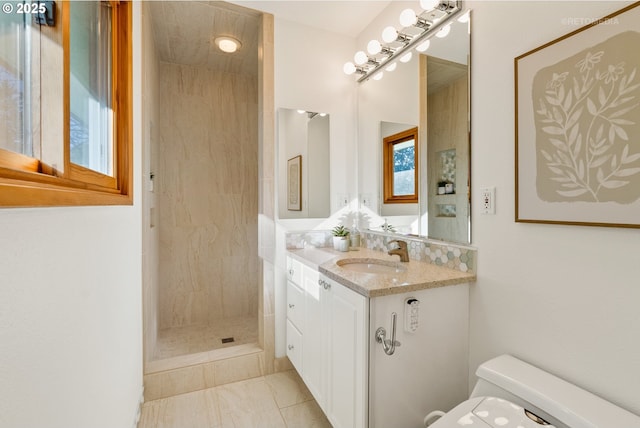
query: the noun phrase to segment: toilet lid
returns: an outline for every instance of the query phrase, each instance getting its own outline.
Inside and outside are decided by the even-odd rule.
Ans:
[[[430,426],[430,428],[458,428],[463,427],[480,428],[554,428],[554,426],[536,422],[527,415],[522,407],[503,399],[492,397],[478,397],[466,401],[460,404]]]

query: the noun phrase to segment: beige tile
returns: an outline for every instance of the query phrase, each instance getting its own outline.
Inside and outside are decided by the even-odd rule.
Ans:
[[[258,296],[258,263],[257,226],[258,176],[257,77],[218,72],[202,67],[162,63],[160,69],[160,101],[158,167],[157,209],[160,215],[158,227],[162,236],[159,274],[160,280],[160,328],[204,324],[227,317],[255,315]],[[189,30],[184,28],[186,33],[168,41],[182,54],[188,51],[209,48],[195,45],[186,50],[184,43]],[[212,103],[211,99],[235,99],[231,109],[226,103]]]
[[[140,421],[138,428],[209,428],[221,426],[221,416],[217,396],[214,390],[210,389],[175,396],[147,403],[143,406]]]
[[[270,374],[274,373],[275,345],[275,315],[264,316],[263,344],[265,357],[264,360],[264,370],[263,374]]]
[[[258,320],[256,315],[250,315],[214,320],[210,324],[176,327],[160,330],[156,343],[155,359],[167,359],[183,355],[207,352],[217,349],[236,347],[247,344],[258,343]],[[234,342],[229,343],[222,343],[222,338],[234,337]],[[225,357],[221,354],[220,359]]]
[[[216,386],[215,379],[215,364],[216,363],[213,362],[206,364],[203,365],[205,384],[207,388],[211,388],[215,386]]]
[[[313,399],[312,395],[304,383],[295,370],[289,370],[289,371],[277,373],[265,376],[265,380],[271,391],[280,409],[304,402]]]
[[[276,373],[291,370],[295,369],[294,368],[288,357],[282,357],[280,358],[275,358],[274,361],[274,372]]]
[[[256,428],[285,428],[287,427],[280,412],[278,411],[269,411],[271,412],[255,413],[247,413],[229,414],[223,415],[223,421],[219,428],[249,428],[247,427]]]
[[[285,421],[288,428],[333,428],[318,405],[315,401],[308,401],[303,403],[294,405],[286,408],[281,409],[281,413]]]
[[[270,389],[263,377],[221,386],[216,388],[223,427],[272,427],[277,428],[286,427]]]
[[[199,365],[144,376],[145,392],[145,400],[148,401],[173,396],[175,395],[205,389],[205,383],[203,366]]]
[[[214,374],[216,385],[222,385],[247,379],[255,378],[263,375],[263,368],[261,362],[260,354],[252,354],[248,355],[214,362]]]

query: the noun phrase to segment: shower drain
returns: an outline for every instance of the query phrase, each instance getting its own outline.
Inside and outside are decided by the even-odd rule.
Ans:
[[[234,338],[233,337],[230,337],[226,338],[222,338],[221,341],[223,344],[228,343],[234,342]]]

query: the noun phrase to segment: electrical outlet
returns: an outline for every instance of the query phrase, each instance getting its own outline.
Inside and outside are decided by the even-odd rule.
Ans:
[[[366,208],[372,209],[372,205],[371,194],[362,194],[361,197],[361,203],[363,207],[368,207]]]
[[[350,198],[348,194],[338,194],[338,204],[339,208],[347,207],[349,204]]]
[[[486,187],[480,189],[481,195],[481,214],[495,214],[495,187]]]

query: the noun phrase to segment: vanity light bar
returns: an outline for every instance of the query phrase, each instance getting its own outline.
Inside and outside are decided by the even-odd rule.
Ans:
[[[360,83],[367,80],[384,68],[388,67],[397,60],[404,57],[413,49],[437,33],[446,26],[462,11],[462,0],[441,0],[433,10],[441,12],[445,14],[442,18],[436,21],[431,21],[421,16],[429,10],[425,10],[416,17],[416,22],[409,27],[405,27],[402,29],[413,28],[423,31],[413,36],[402,31],[397,31],[396,39],[386,45],[382,45],[379,54],[367,56],[367,60],[364,64],[356,65],[350,62],[346,63],[343,69],[346,74],[357,74],[361,76],[356,80]],[[402,45],[396,48],[389,45],[393,43],[399,43]],[[382,55],[384,58],[379,58],[375,55]]]

